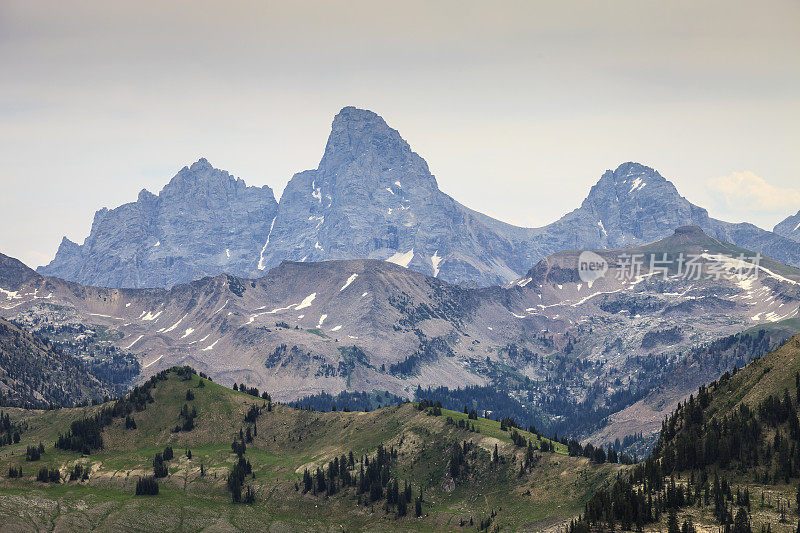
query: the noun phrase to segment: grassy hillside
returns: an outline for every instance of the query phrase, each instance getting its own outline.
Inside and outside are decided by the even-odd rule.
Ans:
[[[779,348],[732,373],[727,373],[707,386],[703,386],[666,419],[652,457],[632,470],[628,478],[617,481],[612,489],[598,491],[586,507],[584,520],[573,526],[572,531],[585,531],[590,527],[609,527],[615,522],[624,528],[637,527],[653,530],[664,530],[686,522],[687,531],[722,528],[736,532],[759,531],[796,532],[800,526],[800,421],[797,414],[800,397],[800,335],[792,338]]]
[[[732,412],[741,405],[745,405],[751,409],[756,409],[767,397],[777,395],[781,398],[786,390],[797,399],[797,376],[800,371],[800,336],[796,336],[766,356],[756,359],[732,376],[726,375],[712,385],[713,390],[711,402],[706,410],[707,417],[719,418]]]
[[[452,411],[420,408],[419,404],[406,404],[365,412],[311,412],[273,404],[270,411],[266,400],[226,388],[193,374],[183,377],[172,371],[155,380],[144,410],[130,413],[137,429],[126,429],[126,416],[115,417],[102,431],[103,447],[86,455],[54,448],[54,442],[69,429],[71,422],[98,414],[105,406],[45,411],[10,409],[10,421],[23,430],[20,442],[0,447],[0,529],[21,531],[42,529],[83,530],[207,530],[211,531],[324,530],[334,527],[351,530],[460,530],[477,530],[482,520],[492,517],[491,527],[512,530],[537,530],[577,514],[594,491],[608,483],[623,466],[615,464],[596,465],[583,458],[569,457],[563,444],[555,443],[555,452],[534,451],[530,469],[520,473],[528,449],[516,446],[498,421],[468,418],[466,414]],[[380,445],[397,453],[390,466],[391,478],[410,485],[415,500],[423,490],[422,517],[416,518],[413,506],[403,518],[383,499],[372,502],[352,486],[331,495],[303,491],[303,474],[352,452],[356,460],[351,473],[358,477],[364,455],[373,460]],[[238,458],[231,446],[236,436],[249,430],[257,434],[246,446],[245,458],[251,463],[254,477],[247,475],[244,484],[255,489],[255,504],[234,504],[225,482]],[[168,477],[158,479],[159,493],[154,496],[134,496],[138,479],[153,474],[153,458],[167,446],[174,448],[174,458],[167,461]],[[471,442],[463,467],[454,479],[450,462],[456,445],[462,449]],[[179,417],[184,404],[197,412],[191,431],[173,431],[186,420]],[[26,461],[26,448],[41,442],[45,450],[38,461]],[[58,471],[56,483],[36,481],[42,467]],[[76,464],[89,471],[88,479],[68,481]],[[261,408],[254,424],[245,424],[245,414],[254,406]],[[526,432],[514,430],[539,449],[542,439]],[[22,468],[21,478],[9,478],[10,469]],[[498,460],[492,460],[497,445]]]

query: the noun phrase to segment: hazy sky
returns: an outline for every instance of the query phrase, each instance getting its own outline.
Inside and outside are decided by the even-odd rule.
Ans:
[[[354,105],[380,113],[428,162],[442,189],[469,207],[518,225],[542,226],[578,206],[603,171],[630,159],[652,166],[674,182],[683,195],[724,220],[750,220],[768,229],[800,206],[800,1],[468,2],[143,2],[3,0],[0,5],[0,251],[34,266],[50,261],[63,235],[79,243],[87,236],[95,210],[133,201],[142,187],[157,193],[181,167],[202,157],[255,185],[269,184],[278,196],[293,173],[318,166],[333,115],[343,106]]]

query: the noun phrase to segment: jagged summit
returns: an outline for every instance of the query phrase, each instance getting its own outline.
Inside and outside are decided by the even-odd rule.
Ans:
[[[245,276],[254,270],[259,258],[258,253],[278,205],[270,187],[252,187],[225,171],[214,168],[204,157],[189,166],[182,168],[157,195],[143,189],[135,201],[110,210],[105,208],[96,212],[90,234],[81,246],[63,239],[53,262],[38,270],[42,273],[94,286],[127,287],[169,286],[225,271]]]
[[[191,170],[196,171],[202,169],[210,169],[214,167],[210,163],[205,157],[201,157],[189,167]]]
[[[344,132],[357,132],[361,131],[390,133],[393,132],[399,136],[396,130],[390,128],[383,118],[376,113],[370,110],[357,108],[353,106],[345,106],[334,117],[332,124],[332,135]]]
[[[317,171],[319,177],[317,183],[346,188],[348,182],[356,182],[363,181],[367,187],[391,187],[399,177],[408,176],[431,188],[436,188],[436,183],[425,162],[420,156],[412,151],[409,143],[404,140],[398,131],[388,126],[382,117],[371,111],[346,106],[334,118],[323,156]]]
[[[248,188],[244,180],[235,177],[226,171],[213,167],[206,158],[201,158],[189,167],[183,167],[169,182],[161,191],[158,196],[177,193],[200,194],[206,194],[205,188],[219,188],[225,191],[225,195],[236,194],[236,191]],[[272,194],[272,189],[265,185],[260,188]]]
[[[591,202],[593,198],[599,196],[603,190],[612,189],[618,196],[617,201],[624,201],[626,197],[632,197],[643,196],[639,192],[644,192],[646,196],[658,193],[666,193],[675,198],[682,198],[673,184],[660,175],[655,169],[637,162],[627,162],[621,164],[614,170],[607,170],[592,188],[584,203]],[[657,192],[651,192],[654,188]],[[648,186],[651,190],[646,190]]]
[[[707,211],[681,196],[674,184],[646,165],[629,161],[603,173],[579,207],[550,225],[539,228],[519,228],[468,209],[440,190],[424,159],[380,115],[348,105],[335,115],[319,167],[295,174],[285,188],[278,206],[269,187],[248,187],[244,181],[212,166],[205,157],[180,170],[157,195],[142,190],[137,201],[112,210],[98,210],[91,233],[82,246],[63,241],[53,262],[39,271],[88,284],[121,287],[165,286],[223,272],[255,278],[284,260],[305,261],[365,258],[386,260],[450,282],[481,285],[504,284],[516,279],[544,256],[563,250],[606,249],[651,243],[672,234],[675,228],[695,224],[710,236],[772,256],[788,264],[800,265],[800,245],[791,238],[800,239],[800,219],[780,226],[793,235],[770,233],[749,224],[731,224],[710,218]]]
[[[607,170],[590,191],[580,208],[582,220],[594,220],[595,232],[601,235],[599,242],[585,242],[597,248],[612,248],[653,241],[672,233],[674,228],[685,225],[695,225],[710,230],[711,223],[706,210],[691,203],[680,195],[675,186],[652,168],[635,162],[625,162],[613,171]]]
[[[630,180],[634,180],[638,177],[649,176],[655,179],[665,180],[654,168],[637,162],[630,161],[619,164],[615,170],[608,169],[601,177],[599,183],[611,182],[616,183],[626,183]]]
[[[398,131],[390,128],[383,118],[374,112],[353,107],[345,107],[334,117],[325,152],[329,156],[337,155],[337,150],[343,149],[355,155],[359,155],[358,148],[368,148],[370,143],[387,147],[392,143],[403,148],[409,148],[408,144],[403,140]]]

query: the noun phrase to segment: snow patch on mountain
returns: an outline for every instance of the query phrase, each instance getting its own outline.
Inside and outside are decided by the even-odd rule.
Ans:
[[[147,312],[141,319],[143,321],[153,321],[157,320],[159,316],[163,313],[163,310],[153,314],[151,312]]]
[[[205,341],[211,335],[209,334],[198,340],[193,341],[189,343],[191,345],[197,343],[201,343]]]
[[[641,177],[637,177],[633,182],[633,183],[629,191],[629,195],[630,194],[645,187],[647,183],[643,181]]]
[[[439,266],[442,260],[442,257],[438,255],[438,251],[437,249],[431,257],[431,261],[434,272],[434,277],[438,277],[440,269]]]
[[[318,200],[318,201],[321,205],[322,201],[321,188],[317,187],[316,186],[316,182],[312,180],[312,197],[313,197]]]
[[[800,285],[800,282],[789,279],[774,272],[760,265],[756,265],[750,262],[724,255],[704,253],[700,255],[705,259],[715,261],[722,264],[726,269],[735,271],[737,276],[750,276],[750,272],[754,269],[763,272],[775,280],[793,285]]]
[[[163,356],[163,354],[162,354],[151,362],[147,364],[143,365],[143,368],[147,368],[151,366],[160,360]]]
[[[295,307],[295,310],[300,310],[311,306],[312,303],[316,297],[317,293],[315,292],[304,298],[302,302]]]
[[[229,302],[229,300],[226,300],[225,304],[215,311],[214,312],[211,316],[213,316],[221,311],[226,307]]]
[[[202,351],[209,351],[213,350],[214,346],[218,343],[220,339],[215,340],[212,344],[202,349]]]
[[[130,349],[139,341],[145,336],[143,335],[141,335],[136,339],[129,345],[125,348],[125,350],[129,350]]]
[[[344,291],[358,276],[358,274],[354,273],[347,279],[344,285],[340,288],[340,292]]]
[[[387,259],[387,261],[398,265],[407,268],[409,263],[411,262],[414,256],[414,249],[412,248],[409,252],[403,253],[397,252]]]
[[[163,331],[165,332],[170,332],[176,329],[179,324],[189,315],[187,314],[180,318],[178,321],[168,328]]]
[[[270,241],[271,236],[277,216],[275,216],[272,220],[266,241],[261,250],[260,254],[260,258],[257,266],[258,270],[265,270],[266,266],[264,263],[264,253]]]

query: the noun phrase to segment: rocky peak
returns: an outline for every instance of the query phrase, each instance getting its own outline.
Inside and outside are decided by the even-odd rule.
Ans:
[[[346,107],[339,112],[334,119],[323,157],[317,169],[296,174],[284,190],[270,238],[264,247],[259,269],[264,270],[286,259],[298,261],[318,261],[327,259],[362,258],[382,259],[443,279],[467,282],[477,278],[494,282],[510,280],[517,275],[515,270],[503,265],[505,258],[526,263],[526,256],[514,253],[506,238],[492,227],[489,217],[480,218],[440,191],[425,161],[413,151],[408,143],[378,115],[368,110]],[[503,259],[495,259],[493,248],[502,249]]]
[[[137,198],[137,202],[142,203],[152,203],[156,201],[158,197],[151,192],[146,189],[142,189],[139,193]]]
[[[590,191],[579,211],[583,219],[594,219],[602,238],[598,243],[586,242],[604,247],[618,247],[636,243],[649,242],[670,234],[677,226],[694,225],[710,230],[711,223],[706,210],[692,204],[680,195],[675,186],[650,167],[634,162],[622,163],[615,171],[607,170]]]
[[[64,235],[58,249],[58,253],[65,254],[71,256],[80,254],[80,245],[72,241]]]
[[[334,118],[322,161],[321,168],[327,163],[340,163],[360,159],[366,156],[403,157],[411,152],[410,147],[406,141],[402,139],[398,131],[389,127],[382,117],[371,111],[359,109],[352,107],[344,107]]]
[[[190,166],[190,170],[195,171],[193,172],[198,172],[202,170],[214,170],[213,166],[209,162],[206,158],[202,157],[195,162]]]
[[[403,139],[398,131],[388,126],[384,119],[372,111],[349,107],[345,107],[335,116],[323,156],[317,171],[321,179],[319,185],[328,185],[337,189],[342,189],[352,185],[352,181],[361,182],[364,187],[381,189],[387,186],[391,186],[400,178],[407,176],[419,184],[436,188],[436,183],[424,160],[410,149],[410,145]]]
[[[104,208],[96,212],[90,234],[82,246],[66,241],[62,242],[54,261],[39,270],[47,274],[88,284],[118,287],[166,286],[224,272],[242,275],[250,273],[258,263],[260,252],[278,206],[270,187],[248,187],[244,181],[214,167],[204,158],[181,169],[157,195],[142,189],[136,201],[109,210]]]
[[[157,196],[142,190],[137,201],[111,210],[99,210],[89,238],[81,245],[62,245],[54,261],[40,272],[84,283],[122,287],[165,286],[223,272],[244,276],[260,275],[283,260],[307,261],[364,258],[385,260],[450,282],[489,284],[510,282],[548,254],[561,250],[617,248],[660,240],[681,226],[694,225],[714,237],[800,265],[800,249],[791,239],[744,224],[731,224],[710,219],[706,210],[681,197],[674,185],[650,167],[630,161],[604,173],[579,208],[547,226],[535,229],[514,227],[468,209],[440,190],[425,161],[375,112],[346,106],[335,116],[319,168],[297,173],[286,186],[278,206],[269,187],[247,187],[244,181],[214,167],[204,157],[180,170]],[[783,224],[798,233],[799,220]]]
[[[173,197],[186,198],[184,197],[230,194],[236,191],[242,191],[247,188],[244,181],[236,178],[227,172],[213,167],[205,158],[201,158],[190,166],[182,168],[159,193],[159,197]],[[264,186],[268,191],[272,193],[271,188]]]
[[[641,164],[633,162],[622,163],[616,170],[607,170],[592,188],[584,203],[591,202],[596,198],[606,202],[612,194],[616,202],[626,203],[644,195],[661,194],[667,194],[676,200],[681,198],[673,184],[661,176],[656,170]]]
[[[798,211],[796,215],[790,216],[775,226],[774,232],[795,241],[800,241],[800,211]]]

